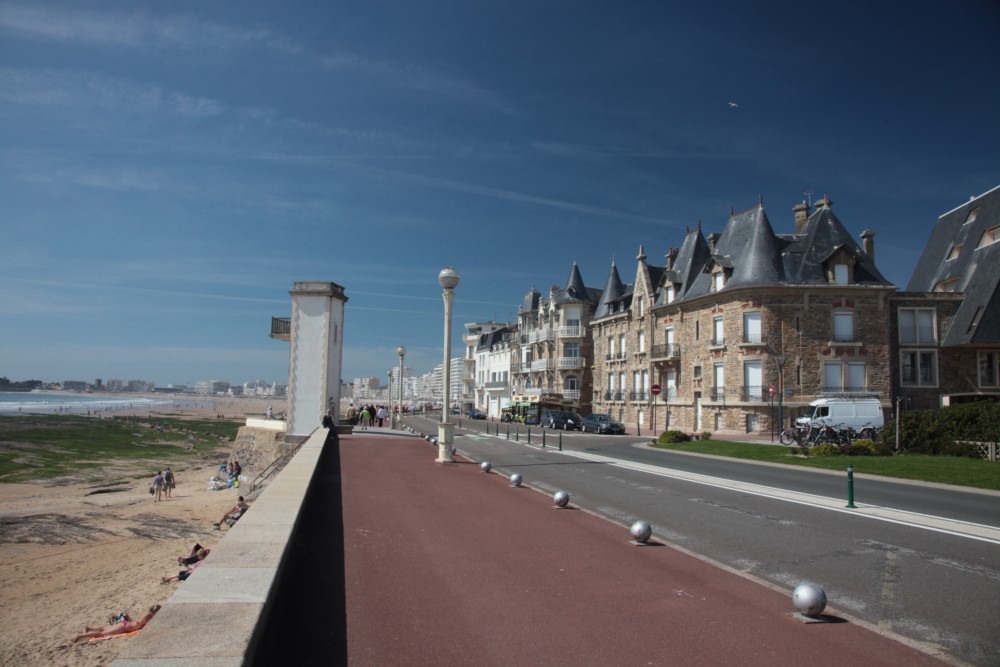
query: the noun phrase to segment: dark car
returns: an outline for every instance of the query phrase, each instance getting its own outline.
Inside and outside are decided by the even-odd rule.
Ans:
[[[470,409],[466,414],[467,419],[480,420],[484,420],[487,418],[486,414],[482,412],[477,409]]]
[[[580,430],[582,421],[582,417],[578,414],[574,412],[557,410],[547,410],[543,412],[540,424],[543,427],[568,430]]]
[[[616,421],[608,414],[597,413],[589,415],[582,420],[582,432],[591,432],[603,434],[625,434],[625,428],[621,423]]]

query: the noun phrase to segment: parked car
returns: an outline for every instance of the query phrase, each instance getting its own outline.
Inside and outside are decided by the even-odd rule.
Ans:
[[[547,410],[543,412],[540,424],[543,428],[548,428],[570,430],[580,430],[582,421],[582,417],[577,413],[568,411],[552,410]]]
[[[586,432],[591,432],[603,434],[624,434],[625,430],[624,425],[616,421],[608,414],[596,413],[583,418],[581,431]]]
[[[487,418],[486,414],[482,412],[477,409],[470,409],[466,414],[467,419],[480,420],[484,420]]]

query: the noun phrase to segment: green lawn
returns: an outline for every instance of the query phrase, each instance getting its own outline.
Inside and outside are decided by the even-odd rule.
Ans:
[[[138,468],[147,467],[143,475],[166,466],[178,466],[194,460],[204,460],[233,441],[242,422],[227,420],[186,420],[166,418],[135,418],[97,419],[88,417],[54,415],[6,417],[0,419],[0,482],[21,482],[69,475],[99,477],[100,469],[110,461],[132,460]]]
[[[777,445],[708,440],[666,445],[654,444],[657,448],[743,459],[834,470],[846,471],[848,463],[852,465],[855,472],[996,490],[1000,490],[1000,463],[959,457],[916,455],[907,455],[888,457],[864,456],[841,456],[813,457],[795,456],[801,449]]]

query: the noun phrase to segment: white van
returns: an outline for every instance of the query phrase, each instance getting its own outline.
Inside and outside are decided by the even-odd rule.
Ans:
[[[867,426],[881,428],[884,424],[882,405],[878,399],[873,398],[823,398],[812,401],[809,406],[813,408],[812,413],[796,420],[797,425],[801,426],[818,424],[850,427],[856,430],[860,430]]]

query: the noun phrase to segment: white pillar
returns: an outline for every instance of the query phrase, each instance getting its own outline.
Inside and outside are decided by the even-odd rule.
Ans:
[[[327,410],[332,409],[335,423],[339,421],[343,341],[344,311],[347,300],[343,287],[331,282],[296,282],[290,294],[292,298],[291,337],[288,391],[289,413],[288,433],[293,436],[308,436],[320,423]]]
[[[452,445],[454,438],[454,424],[450,423],[450,370],[452,311],[454,296],[454,290],[460,279],[458,272],[449,266],[439,273],[439,282],[443,289],[444,313],[444,392],[441,423],[438,428],[438,442],[439,450],[436,462],[447,463],[453,462]]]

